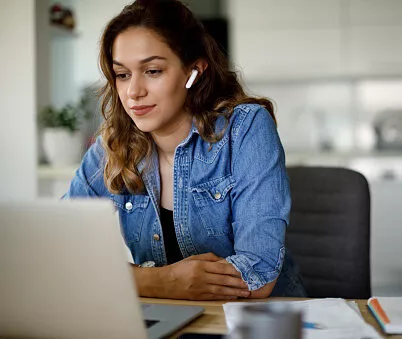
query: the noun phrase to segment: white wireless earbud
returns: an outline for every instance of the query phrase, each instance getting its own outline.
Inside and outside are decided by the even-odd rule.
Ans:
[[[186,84],[185,86],[188,90],[193,84],[195,79],[198,74],[198,70],[194,69],[193,68],[191,75]]]

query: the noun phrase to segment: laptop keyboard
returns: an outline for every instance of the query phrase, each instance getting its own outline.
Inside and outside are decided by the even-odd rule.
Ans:
[[[144,319],[144,321],[146,328],[150,328],[151,327],[157,323],[161,322],[158,320],[156,320]],[[150,307],[152,305],[146,304],[141,304],[142,310],[142,312],[146,311],[144,310]]]
[[[159,322],[158,320],[153,320],[145,319],[144,321],[147,329],[148,328],[149,328]]]

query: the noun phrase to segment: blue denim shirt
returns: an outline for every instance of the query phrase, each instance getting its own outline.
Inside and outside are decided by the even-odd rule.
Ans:
[[[177,146],[174,157],[173,184],[174,225],[179,246],[184,257],[209,252],[225,258],[239,271],[251,290],[255,290],[279,277],[285,257],[285,233],[289,218],[291,200],[283,150],[274,121],[268,112],[261,105],[243,104],[236,107],[221,140],[211,145],[203,140],[194,124],[186,139]],[[65,198],[82,196],[107,197],[112,200],[119,211],[124,237],[136,263],[152,260],[159,266],[167,265],[162,229],[159,217],[160,195],[160,181],[158,159],[156,149],[151,159],[151,166],[146,167],[144,161],[138,165],[147,191],[141,194],[110,194],[104,183],[103,172],[105,163],[102,142],[99,137],[85,155]],[[284,291],[294,290],[299,283],[296,272],[288,269],[291,265],[282,273],[286,275],[276,289],[282,290],[279,294],[293,294]],[[224,125],[224,121],[218,119],[215,129],[220,130]]]

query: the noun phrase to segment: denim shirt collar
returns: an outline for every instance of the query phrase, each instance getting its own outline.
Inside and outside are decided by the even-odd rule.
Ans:
[[[193,117],[192,125],[188,135],[177,147],[181,147],[184,146],[189,143],[191,139],[194,134],[198,134],[199,136],[199,132],[196,126],[195,125],[195,120]]]

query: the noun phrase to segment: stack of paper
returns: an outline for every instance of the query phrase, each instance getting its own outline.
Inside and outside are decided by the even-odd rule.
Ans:
[[[367,304],[369,308],[379,323],[383,330],[385,332],[389,334],[398,334],[402,333],[402,297],[373,297],[368,300]]]
[[[317,324],[317,328],[313,329],[309,328],[303,328],[303,339],[378,339],[382,338],[372,326],[366,323],[360,314],[357,305],[353,302],[350,303],[343,299],[338,299],[328,298],[326,299],[319,299],[300,301],[268,301],[271,303],[286,303],[291,309],[301,311],[303,322]],[[235,327],[239,320],[240,311],[242,306],[250,303],[240,302],[231,302],[223,305],[227,325],[229,332]]]

